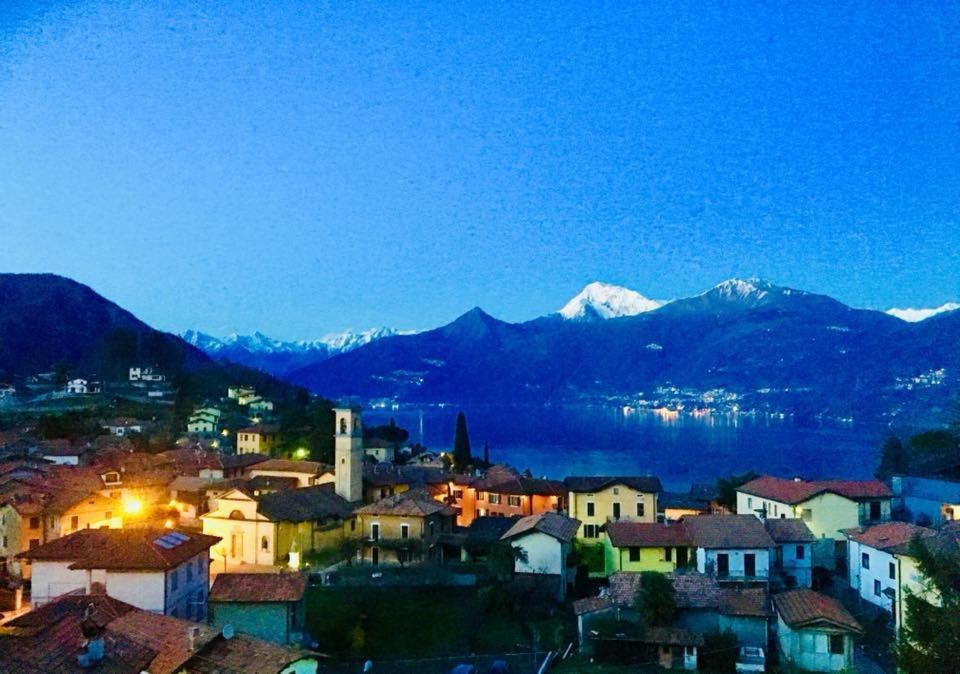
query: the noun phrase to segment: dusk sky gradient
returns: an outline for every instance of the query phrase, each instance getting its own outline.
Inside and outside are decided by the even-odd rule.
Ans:
[[[259,331],[278,338],[309,338],[345,328],[436,326],[477,305],[505,320],[523,320],[556,310],[591,280],[619,283],[661,300],[695,294],[731,276],[757,276],[866,307],[935,306],[960,297],[960,3],[649,2],[601,5],[584,3],[242,2],[25,2],[0,1],[0,271],[51,271],[82,281],[158,328],[176,331],[192,327],[216,334]]]

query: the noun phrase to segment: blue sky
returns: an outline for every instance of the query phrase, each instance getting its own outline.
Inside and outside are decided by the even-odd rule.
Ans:
[[[752,276],[828,294],[860,307],[933,306],[960,296],[960,6],[954,3],[631,3],[627,6],[574,3],[264,3],[90,2],[0,2],[0,268],[9,271],[53,271],[83,281],[161,329],[196,327],[216,334],[256,330],[287,339],[376,325],[421,328],[444,323],[476,304],[509,321],[553,311],[592,279],[621,283],[657,299],[694,294],[730,276]]]

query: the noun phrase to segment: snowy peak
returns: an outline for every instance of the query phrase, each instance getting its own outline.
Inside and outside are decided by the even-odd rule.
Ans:
[[[181,335],[184,340],[210,354],[215,354],[220,352],[240,350],[256,354],[304,354],[313,353],[334,354],[353,350],[375,340],[400,334],[411,334],[411,331],[400,331],[390,328],[380,327],[357,332],[349,331],[329,334],[315,340],[307,340],[285,341],[271,338],[258,331],[250,335],[231,334],[223,338],[218,338],[196,330],[187,330]]]
[[[602,320],[630,316],[658,309],[663,303],[650,299],[635,291],[619,286],[597,282],[589,284],[577,295],[568,302],[558,313],[566,320]]]
[[[936,315],[947,312],[960,310],[960,303],[953,302],[949,302],[935,308],[892,308],[886,311],[886,313],[907,322],[919,322]]]

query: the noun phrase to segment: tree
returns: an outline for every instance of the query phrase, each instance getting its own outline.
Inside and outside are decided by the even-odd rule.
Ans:
[[[457,468],[461,468],[470,464],[472,459],[470,444],[464,412],[460,411],[456,420],[455,435],[453,449],[453,459]]]
[[[500,541],[492,546],[488,554],[486,562],[488,568],[493,578],[499,581],[506,581],[511,578],[515,568],[515,561],[527,562],[527,556],[526,551],[521,548],[517,547],[506,541]]]
[[[945,531],[931,539],[916,538],[910,543],[909,553],[915,559],[922,578],[923,591],[916,593],[906,588],[903,609],[905,617],[895,648],[898,667],[908,674],[919,674],[929,672],[954,672],[960,660],[960,549],[954,536]],[[939,597],[936,605],[927,599]]]
[[[677,609],[673,584],[667,576],[659,572],[649,571],[641,572],[640,589],[634,603],[634,607],[640,615],[642,624],[648,626],[668,627],[671,625]]]
[[[909,471],[910,457],[909,452],[896,435],[890,435],[883,444],[880,463],[875,472],[875,476],[881,480],[888,480],[892,475],[899,474],[905,474]]]
[[[728,477],[719,479],[716,486],[717,498],[718,503],[734,513],[736,510],[736,496],[737,488],[759,476],[754,471],[749,471],[739,475],[732,475]]]

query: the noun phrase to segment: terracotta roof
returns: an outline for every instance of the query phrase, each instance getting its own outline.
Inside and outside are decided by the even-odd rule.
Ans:
[[[732,548],[730,549],[769,548],[774,547],[774,543],[761,521],[753,515],[700,515],[687,517],[682,520],[694,545],[710,549]]]
[[[521,518],[500,538],[504,540],[534,532],[539,532],[555,538],[561,541],[568,542],[572,540],[581,523],[579,520],[554,512],[545,512]]]
[[[644,493],[658,493],[662,491],[662,486],[659,478],[652,476],[574,476],[565,478],[564,483],[569,491],[581,493],[592,493],[620,484]]]
[[[927,537],[936,535],[935,530],[905,522],[896,522],[887,522],[864,527],[859,527],[843,530],[847,538],[878,550],[892,552],[906,552],[914,536]]]
[[[267,490],[278,491],[282,490],[295,489],[299,487],[299,481],[297,477],[289,476],[290,477],[281,476],[260,475],[250,478],[245,481],[244,485],[248,491],[254,492],[258,490],[263,491]]]
[[[259,512],[274,521],[296,522],[349,517],[352,512],[352,506],[344,498],[337,494],[333,482],[320,485],[277,491],[259,497]]]
[[[270,460],[268,456],[262,454],[252,453],[247,454],[229,454],[221,456],[221,463],[225,469],[231,469],[248,467],[257,464]]]
[[[185,669],[192,674],[275,674],[286,669],[291,664],[305,659],[314,661],[317,657],[300,649],[282,646],[251,637],[245,634],[237,633],[230,639],[218,636],[205,646],[203,650],[185,664]]]
[[[298,474],[321,475],[328,472],[333,472],[333,467],[319,462],[303,460],[271,459],[256,464],[250,468],[250,472],[261,471],[289,472]]]
[[[215,451],[196,448],[182,448],[163,452],[160,455],[175,463],[180,474],[193,474],[204,469],[218,470],[224,468],[219,453]]]
[[[671,573],[670,576],[674,587],[675,599],[678,608],[699,609],[710,609],[717,608],[721,603],[722,588],[716,578],[704,574],[700,574],[693,571]]]
[[[423,486],[428,485],[442,484],[457,477],[442,468],[437,467],[415,466],[408,465],[398,466],[388,463],[379,463],[373,465],[365,464],[363,468],[363,481],[370,486],[394,486],[400,484]]]
[[[714,610],[721,614],[731,616],[768,618],[770,613],[768,595],[765,588],[732,589],[721,585],[716,578],[691,571],[684,571],[667,574],[673,585],[677,607],[681,609],[702,610]],[[618,572],[610,576],[608,600],[617,605],[631,607],[640,591],[642,575],[640,572]]]
[[[85,529],[49,542],[21,553],[17,556],[35,561],[73,561],[69,568],[73,569],[164,570],[173,568],[208,549],[220,541],[220,537],[168,529],[140,528],[122,529]]]
[[[798,518],[768,518],[763,524],[773,540],[777,543],[800,543],[813,542],[817,540],[803,520]]]
[[[610,608],[613,605],[609,597],[587,597],[573,602],[573,608],[575,615],[580,615]]]
[[[139,611],[135,607],[103,595],[94,596],[71,594],[37,608],[0,626],[0,671],[16,674],[48,674],[52,672],[82,672],[76,660],[86,640],[82,628],[103,630],[111,621],[130,612]],[[158,653],[145,645],[129,639],[123,635],[107,632],[104,636],[104,658],[97,667],[98,672],[131,674],[146,670]]]
[[[613,574],[608,578],[609,588],[608,596],[613,603],[622,606],[628,606],[632,605],[640,589],[641,573],[637,572],[628,572],[620,571]]]
[[[883,483],[875,480],[867,481],[832,480],[809,481],[784,479],[771,476],[762,476],[736,488],[740,492],[791,505],[802,503],[821,493],[834,493],[852,500],[863,500],[879,498],[892,498],[892,491]]]
[[[683,522],[670,524],[639,522],[625,520],[613,522],[607,525],[607,534],[612,544],[616,547],[679,547],[692,545],[690,539]]]
[[[768,618],[770,613],[767,589],[761,587],[753,588],[725,588],[721,590],[718,605],[718,609],[722,615],[744,617],[757,617]]]
[[[135,610],[118,617],[107,625],[108,633],[122,635],[130,640],[146,646],[156,653],[147,670],[152,674],[172,674],[181,671],[183,665],[208,643],[219,635],[217,631],[206,625],[190,622],[169,616],[156,614],[141,610]],[[193,642],[191,643],[189,632],[193,630]]]
[[[474,519],[466,530],[466,537],[465,544],[468,548],[472,547],[476,548],[489,546],[498,542],[507,531],[519,520],[519,516],[506,517],[481,516]]]
[[[518,475],[508,476],[495,475],[477,479],[472,486],[478,491],[512,495],[533,495],[562,496],[567,493],[563,482],[552,480],[526,477]]]
[[[400,493],[377,501],[357,509],[355,514],[368,515],[386,515],[420,517],[436,514],[447,516],[452,516],[457,513],[452,507],[434,499],[424,490],[416,489]]]
[[[217,577],[210,591],[209,600],[224,602],[294,602],[303,599],[307,586],[307,578],[304,574],[286,573],[277,574],[263,573],[221,573]]]
[[[800,629],[807,627],[829,626],[862,634],[863,631],[859,623],[836,599],[806,588],[801,588],[778,594],[773,597],[774,606],[785,623],[793,629]]]

